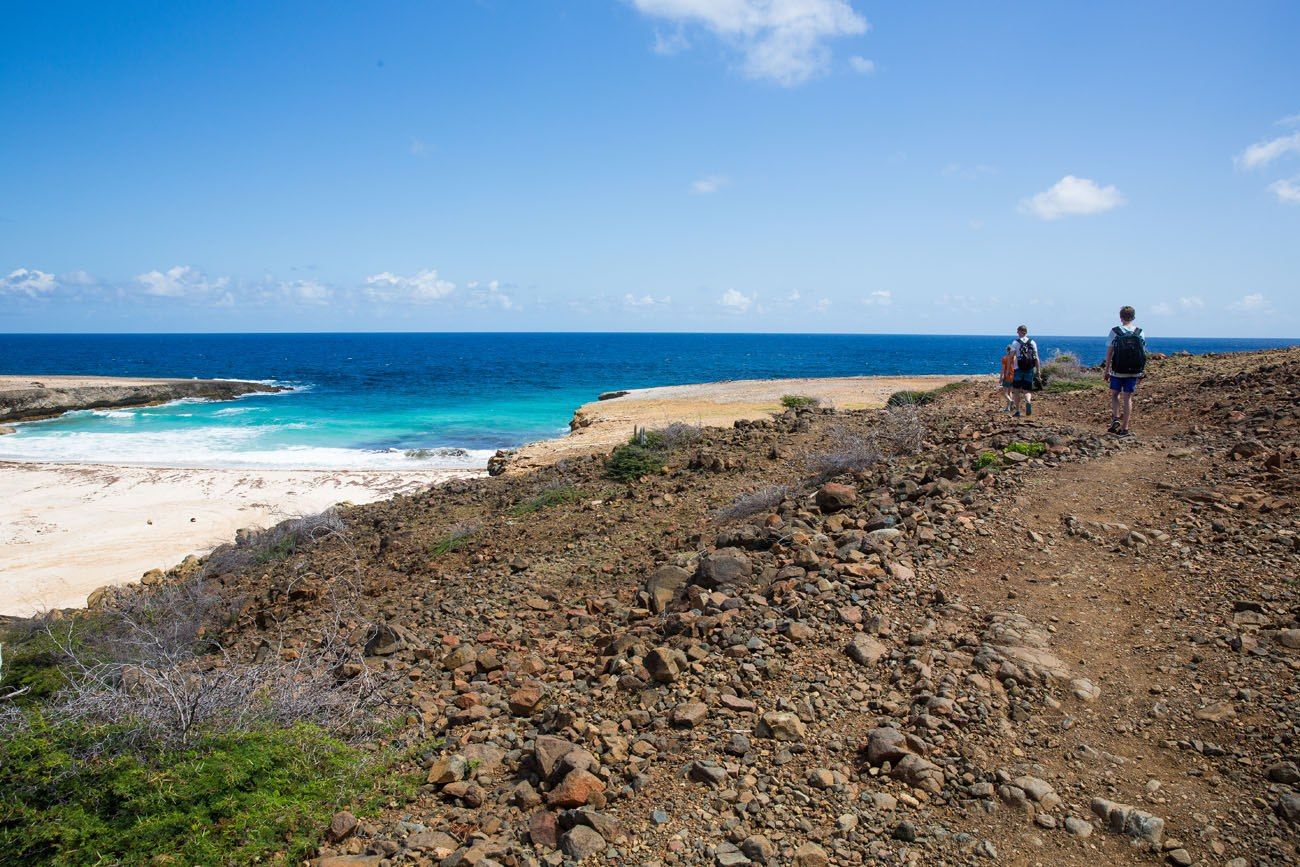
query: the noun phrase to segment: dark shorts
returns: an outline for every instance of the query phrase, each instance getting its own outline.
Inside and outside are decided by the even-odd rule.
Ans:
[[[1013,379],[1008,378],[1001,380],[1001,387],[1004,388],[1008,388],[1008,389],[1013,387]]]
[[[1034,370],[1024,371],[1017,370],[1014,374],[1012,385],[1013,389],[1024,391],[1033,391]]]
[[[1117,392],[1133,393],[1135,390],[1140,377],[1119,377],[1111,375],[1110,380],[1110,390]]]

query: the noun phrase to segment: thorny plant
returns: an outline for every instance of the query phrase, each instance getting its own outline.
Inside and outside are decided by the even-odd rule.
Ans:
[[[236,617],[237,603],[224,595],[200,572],[176,583],[155,587],[130,586],[112,590],[100,609],[72,618],[41,618],[40,627],[59,655],[67,685],[42,708],[47,721],[100,726],[110,733],[97,748],[107,750],[189,746],[206,734],[244,731],[262,725],[286,726],[299,721],[311,722],[333,735],[348,739],[363,734],[381,700],[380,688],[362,661],[361,650],[348,644],[344,637],[357,611],[358,585],[344,573],[331,582],[319,608],[325,622],[313,645],[289,644],[284,638],[263,645],[251,662],[220,642],[220,632]],[[20,713],[0,713],[0,729],[25,724],[26,716]],[[343,537],[341,521],[331,533]]]

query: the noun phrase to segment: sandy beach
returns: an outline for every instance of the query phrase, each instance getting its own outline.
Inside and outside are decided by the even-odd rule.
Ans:
[[[901,390],[929,390],[951,382],[977,378],[967,376],[925,375],[921,376],[879,376],[742,380],[629,390],[620,397],[586,403],[574,413],[569,436],[526,445],[509,461],[507,473],[519,473],[566,458],[607,450],[627,440],[637,427],[658,427],[677,422],[707,426],[729,426],[737,420],[762,418],[783,410],[781,400],[784,395],[799,395],[817,398],[823,406],[846,410],[883,407],[891,394]]]
[[[64,464],[0,462],[0,614],[25,616],[44,609],[81,606],[89,593],[102,585],[134,581],[151,568],[168,568],[190,554],[203,553],[232,539],[239,528],[268,526],[289,517],[317,513],[339,502],[364,503],[414,491],[449,478],[475,474],[471,471],[386,472],[378,471],[278,471],[219,469],[174,469]]]
[[[83,605],[89,592],[104,585],[134,581],[149,569],[170,567],[191,554],[201,554],[232,539],[239,528],[268,526],[285,518],[316,513],[340,502],[367,503],[454,478],[482,474],[485,470],[387,471],[326,471],[121,467],[104,465],[0,462],[0,614],[25,616],[39,610]],[[889,395],[901,389],[930,389],[965,377],[911,376],[737,381],[633,390],[619,397],[585,404],[575,412],[570,435],[524,446],[509,464],[509,473],[521,473],[566,457],[605,451],[628,438],[634,427],[654,427],[676,422],[718,426],[780,412],[782,395],[806,395],[843,410],[883,406]],[[129,384],[101,378],[74,378],[91,386]]]

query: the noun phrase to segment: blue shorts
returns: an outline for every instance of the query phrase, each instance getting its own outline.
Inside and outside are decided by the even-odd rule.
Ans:
[[[1034,373],[1033,369],[1026,371],[1017,370],[1014,374],[1012,384],[1012,386],[1015,390],[1028,391],[1033,391]]]
[[[1119,377],[1112,375],[1110,378],[1110,390],[1117,392],[1133,393],[1140,377]]]

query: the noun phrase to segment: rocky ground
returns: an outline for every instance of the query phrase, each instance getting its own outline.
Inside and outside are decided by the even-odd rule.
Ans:
[[[1032,418],[1008,418],[992,388],[967,384],[920,411],[926,434],[910,444],[907,412],[803,410],[703,433],[676,448],[664,472],[626,485],[607,480],[601,458],[576,459],[523,476],[461,482],[343,512],[347,532],[275,564],[217,576],[242,608],[226,642],[238,656],[293,655],[312,647],[328,622],[364,653],[366,668],[383,683],[392,723],[382,741],[409,747],[423,783],[414,799],[368,815],[335,815],[319,865],[743,864],[1275,865],[1297,863],[1300,606],[1296,490],[1300,435],[1300,350],[1160,361],[1142,386],[1134,440],[1108,438],[1104,391],[1042,396]],[[872,438],[893,454],[868,465],[856,448]]]

